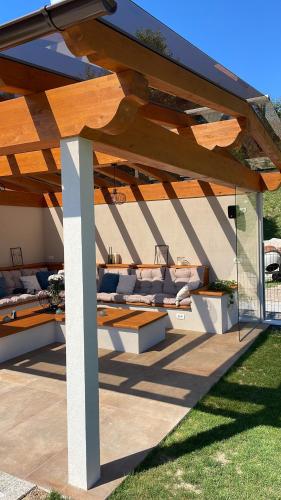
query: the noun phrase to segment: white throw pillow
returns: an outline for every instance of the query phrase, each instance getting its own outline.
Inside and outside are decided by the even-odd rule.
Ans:
[[[21,275],[20,280],[24,289],[26,289],[26,293],[34,293],[34,291],[40,291],[42,290],[39,283],[37,278],[36,275],[32,275],[28,276],[22,276]]]
[[[135,287],[137,276],[135,275],[123,275],[119,274],[119,280],[118,285],[116,291],[116,293],[125,294],[132,294],[133,291]]]
[[[189,285],[184,285],[179,291],[176,296],[176,306],[178,306],[181,300],[182,300],[190,296],[190,290]]]

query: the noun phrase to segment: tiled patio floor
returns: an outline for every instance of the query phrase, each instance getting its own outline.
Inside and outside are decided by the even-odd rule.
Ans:
[[[144,354],[136,355],[113,352],[103,350],[99,352],[100,364],[101,452],[102,478],[99,484],[86,494],[67,485],[65,346],[57,344],[22,357],[0,367],[0,470],[49,489],[53,488],[76,499],[93,498],[104,499],[144,457],[184,416],[188,411],[210,388],[245,350],[265,326],[251,326],[243,331],[244,340],[239,344],[237,331],[222,335],[213,335],[182,331],[171,331],[164,342]]]

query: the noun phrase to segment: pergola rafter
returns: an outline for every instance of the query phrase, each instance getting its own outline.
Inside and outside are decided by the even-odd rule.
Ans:
[[[236,143],[244,132],[244,121],[235,119],[216,123],[178,127],[180,134],[167,129],[168,122],[172,122],[170,110],[164,127],[160,124],[158,107],[158,121],[151,114],[151,108],[147,107],[147,83],[144,77],[131,71],[126,71],[120,75],[109,75],[98,79],[69,85],[65,88],[52,89],[45,92],[0,103],[0,130],[2,137],[0,148],[0,175],[10,175],[52,173],[61,169],[58,144],[60,138],[79,135],[94,141],[95,151],[93,161],[100,168],[102,164],[108,164],[107,170],[103,170],[104,176],[113,177],[112,164],[137,163],[148,167],[165,171],[169,174],[175,174],[233,186],[237,185],[255,191],[260,191],[265,188],[260,175],[252,171],[227,154],[220,154],[218,147],[222,148]],[[121,171],[118,178],[123,184],[141,184],[140,180]],[[174,112],[175,122],[181,123],[178,117],[185,113]],[[165,108],[161,108],[162,122],[164,122]],[[100,160],[98,150],[103,154]]]

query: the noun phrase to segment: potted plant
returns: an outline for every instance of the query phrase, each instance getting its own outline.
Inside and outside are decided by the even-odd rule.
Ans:
[[[234,304],[234,293],[237,288],[237,282],[234,280],[223,280],[217,279],[209,285],[208,289],[212,291],[218,291],[226,293],[229,295],[229,299],[228,304],[229,306]]]

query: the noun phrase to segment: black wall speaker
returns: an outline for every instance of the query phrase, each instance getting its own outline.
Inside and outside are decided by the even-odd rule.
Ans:
[[[237,216],[237,208],[239,208],[235,205],[230,205],[232,206],[228,206],[228,218],[231,219],[235,219]]]

